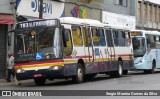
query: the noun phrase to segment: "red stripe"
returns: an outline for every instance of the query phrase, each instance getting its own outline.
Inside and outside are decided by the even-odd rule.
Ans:
[[[74,58],[92,58],[92,56],[77,56]],[[72,59],[74,57],[70,56],[68,56],[64,59]]]
[[[132,54],[119,54],[121,55],[117,55],[120,56],[135,56]],[[111,55],[111,57],[117,56],[115,55]]]
[[[41,64],[47,63],[51,63],[64,62],[64,60],[44,60],[42,61],[34,62],[22,63],[16,63],[15,66],[28,65]]]

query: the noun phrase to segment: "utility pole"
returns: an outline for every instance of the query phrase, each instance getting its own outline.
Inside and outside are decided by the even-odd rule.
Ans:
[[[40,8],[39,15],[39,19],[43,19],[43,0],[40,0]]]

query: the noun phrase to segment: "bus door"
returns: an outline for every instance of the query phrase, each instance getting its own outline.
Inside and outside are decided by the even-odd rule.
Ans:
[[[94,61],[93,50],[93,48],[91,40],[91,36],[90,31],[88,26],[84,26],[82,27],[83,39],[84,43],[85,57],[85,61],[88,63],[90,63]]]
[[[115,51],[114,44],[113,40],[112,29],[106,29],[105,32],[106,33],[107,45],[108,46],[106,52],[107,57],[110,64],[109,65],[113,64],[111,62],[115,60]]]

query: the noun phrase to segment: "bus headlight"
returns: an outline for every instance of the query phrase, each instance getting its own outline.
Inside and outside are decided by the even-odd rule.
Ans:
[[[24,73],[26,71],[23,69],[17,69],[16,73]]]
[[[49,67],[49,70],[58,70],[62,68],[62,66],[53,66]]]
[[[140,60],[141,63],[145,62],[147,60],[143,58],[143,59]]]

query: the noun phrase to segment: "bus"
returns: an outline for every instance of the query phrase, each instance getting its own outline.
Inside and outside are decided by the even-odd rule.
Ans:
[[[127,75],[128,71],[133,65],[133,49],[132,47],[130,31],[125,27],[110,26],[106,24],[101,23],[100,21],[88,19],[84,19],[69,17],[63,17],[65,18],[51,19],[46,19],[30,21],[21,22],[17,24],[15,31],[15,66],[16,76],[18,80],[33,79],[37,85],[44,85],[47,79],[51,80],[58,79],[67,79],[72,78],[73,81],[77,83],[82,83],[86,79],[92,78],[98,74],[108,74],[112,77],[120,77],[124,74]]]
[[[143,70],[145,74],[146,73],[149,74],[149,73],[151,74],[155,72],[155,68],[156,69],[160,68],[160,39],[160,32],[156,31],[152,31],[138,30],[134,30],[132,31],[131,32],[132,40],[133,44],[134,60],[134,67],[133,69],[139,70]]]

